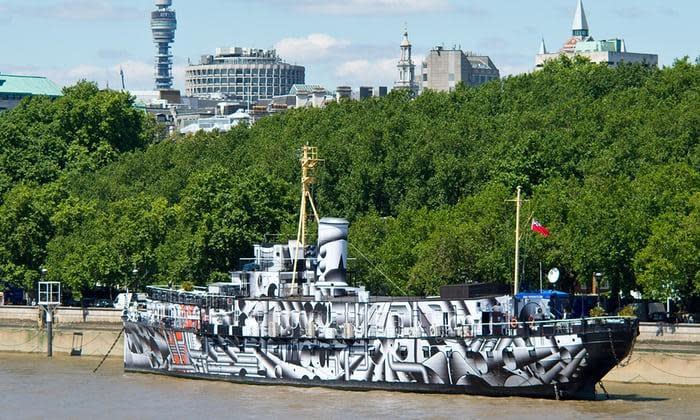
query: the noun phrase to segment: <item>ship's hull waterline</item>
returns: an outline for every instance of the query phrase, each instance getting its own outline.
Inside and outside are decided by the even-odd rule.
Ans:
[[[384,390],[412,392],[555,398],[594,399],[595,385],[611,369],[630,352],[637,329],[636,321],[619,319],[614,323],[591,320],[583,323],[578,332],[548,335],[543,325],[533,330],[527,325],[519,326],[520,334],[496,335],[477,337],[447,337],[337,338],[246,336],[241,334],[240,328],[220,328],[206,324],[203,329],[159,327],[139,322],[125,321],[125,369],[129,371],[162,374],[184,378],[205,379],[265,385],[318,386],[354,390]]]

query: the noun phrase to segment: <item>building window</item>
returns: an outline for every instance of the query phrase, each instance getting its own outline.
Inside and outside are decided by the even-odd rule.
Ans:
[[[449,73],[448,77],[448,81],[455,81],[455,74],[453,73]]]

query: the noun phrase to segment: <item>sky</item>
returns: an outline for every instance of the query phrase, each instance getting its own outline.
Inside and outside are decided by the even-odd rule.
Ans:
[[[320,84],[332,89],[339,85],[391,86],[398,76],[396,67],[404,25],[408,27],[414,55],[418,62],[434,46],[456,47],[491,57],[503,76],[531,71],[542,36],[549,50],[558,50],[570,34],[576,0],[173,0],[173,7],[177,13],[178,27],[173,47],[175,88],[184,88],[184,70],[189,60],[196,63],[202,54],[212,54],[217,47],[236,46],[259,48],[275,48],[286,61],[306,66],[306,83]],[[64,87],[84,78],[102,86],[119,87],[119,69],[124,68],[127,88],[131,90],[153,89],[153,46],[149,23],[153,0],[0,0],[0,73],[43,75]],[[624,38],[629,52],[658,53],[661,65],[671,65],[676,58],[700,56],[699,0],[583,0],[591,32],[595,39]]]

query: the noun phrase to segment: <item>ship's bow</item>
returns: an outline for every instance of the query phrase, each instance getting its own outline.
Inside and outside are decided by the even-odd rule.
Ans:
[[[607,374],[610,370],[623,363],[632,351],[636,338],[639,334],[639,323],[637,318],[631,318],[617,317],[613,318],[598,318],[588,319],[583,323],[581,336],[587,353],[587,361],[579,379],[569,387],[563,387],[562,394],[566,397],[580,399],[596,399],[595,387]]]

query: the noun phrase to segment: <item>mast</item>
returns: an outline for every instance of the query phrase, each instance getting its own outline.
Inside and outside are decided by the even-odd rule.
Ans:
[[[514,276],[514,297],[519,291],[519,250],[520,228],[520,212],[522,204],[521,195],[521,186],[517,187],[516,210],[516,215],[515,238],[515,253]]]
[[[302,147],[302,155],[300,160],[301,166],[301,200],[297,238],[297,246],[294,251],[291,293],[296,295],[296,283],[299,249],[304,253],[306,240],[307,200],[310,204],[313,212],[314,218],[318,224],[319,218],[311,193],[311,186],[315,183],[316,179],[314,175],[315,169],[322,160],[318,158],[318,148],[306,145]]]

